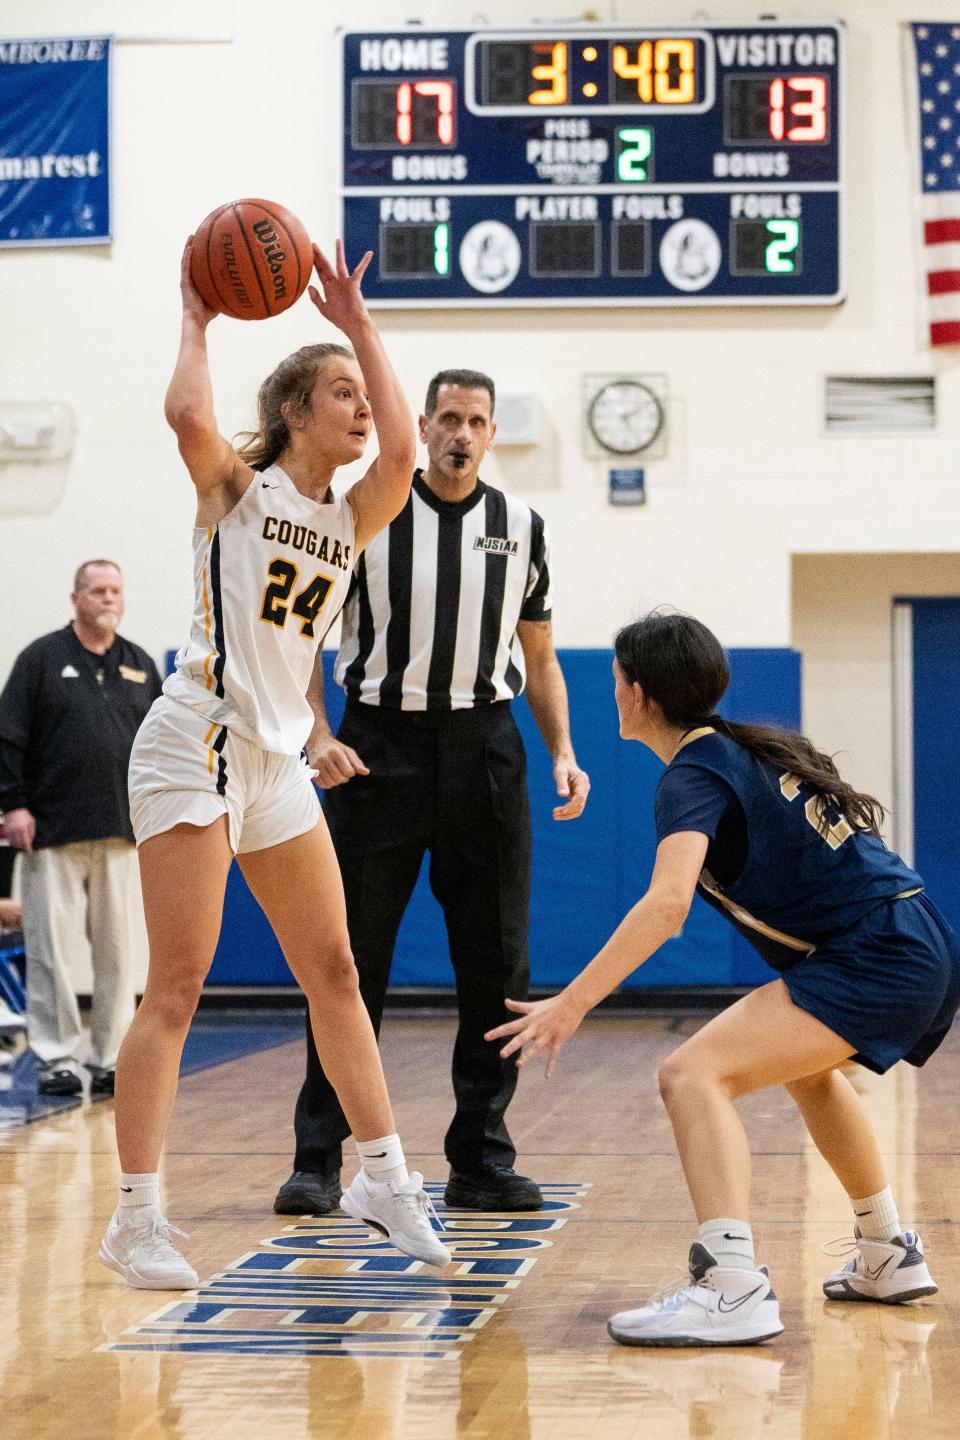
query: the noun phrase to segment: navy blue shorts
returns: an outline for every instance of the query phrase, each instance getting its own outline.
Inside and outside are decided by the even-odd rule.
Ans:
[[[885,902],[870,911],[860,922],[784,970],[782,975],[794,1004],[810,1013],[856,1049],[854,1059],[872,1071],[883,1074],[900,1059],[922,1066],[947,1035],[960,1003],[960,942],[946,921],[922,893],[913,897]]]

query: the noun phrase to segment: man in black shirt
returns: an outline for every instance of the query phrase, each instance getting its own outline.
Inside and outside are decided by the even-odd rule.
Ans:
[[[491,1210],[533,1210],[543,1203],[537,1184],[513,1170],[516,1153],[503,1117],[517,1085],[517,1068],[482,1037],[505,1016],[504,999],[526,996],[531,841],[524,750],[509,704],[523,689],[553,760],[558,821],[579,817],[587,797],[589,777],[577,766],[569,731],[566,687],[552,642],[548,545],[543,521],[528,505],[480,481],[478,468],[494,440],[494,386],[491,378],[474,371],[448,370],[431,380],[419,429],[430,459],[426,472],[417,471],[406,507],[361,555],[346,604],[335,678],[348,691],[346,713],[336,738],[330,732],[323,701],[321,656],[308,695],[316,717],[307,753],[326,792],[325,813],[343,874],[349,931],[363,996],[375,1027],[379,1028],[396,936],[426,851],[430,854],[430,885],[444,912],[457,990],[459,1022],[452,1066],[456,1108],[444,1142],[451,1173],[445,1195],[446,1205]],[[307,1076],[296,1106],[294,1173],[275,1197],[278,1213],[326,1213],[340,1198],[341,1143],[349,1129],[308,1034]]]
[[[75,576],[72,623],[33,642],[19,655],[0,698],[0,800],[8,841],[19,849],[27,971],[27,1034],[38,1063],[39,1088],[43,1094],[76,1094],[81,1080],[67,1062],[77,1058],[84,1033],[72,984],[70,960],[80,935],[89,935],[93,970],[92,1023],[86,1054],[94,1092],[112,1093],[116,1053],[134,1009],[131,953],[142,930],[140,891],[127,796],[127,769],[134,735],[161,688],[159,673],[147,652],[115,633],[123,613],[123,579],[113,561],[94,560],[81,565]]]

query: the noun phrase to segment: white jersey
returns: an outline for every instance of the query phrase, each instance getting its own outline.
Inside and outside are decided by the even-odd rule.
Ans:
[[[256,475],[235,508],[217,525],[193,530],[195,603],[189,642],[177,653],[174,670],[162,687],[168,697],[271,751],[297,755],[305,745],[314,718],[305,696],[318,647],[346,597],[354,563],[355,531],[352,508],[344,497],[320,505],[302,495],[281,467],[275,465]]]

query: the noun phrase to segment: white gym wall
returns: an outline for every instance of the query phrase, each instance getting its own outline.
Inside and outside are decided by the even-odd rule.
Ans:
[[[830,309],[377,312],[388,346],[417,408],[430,373],[445,365],[488,369],[504,392],[533,392],[540,398],[543,441],[537,451],[507,450],[484,473],[542,510],[552,530],[557,588],[555,635],[560,646],[606,646],[616,626],[645,606],[668,601],[703,616],[731,646],[797,646],[807,653],[806,723],[823,742],[850,753],[852,777],[890,798],[889,746],[863,718],[889,714],[889,672],[825,669],[842,627],[856,658],[861,630],[879,647],[893,571],[883,555],[935,557],[960,547],[960,379],[954,354],[932,356],[917,346],[913,224],[898,21],[918,16],[904,0],[817,7],[795,0],[800,24],[846,16],[847,23],[847,303]],[[337,232],[337,98],[335,24],[384,25],[384,5],[287,0],[280,9],[242,0],[168,0],[163,6],[119,0],[5,0],[0,21],[4,37],[109,32],[116,36],[112,146],[115,243],[108,247],[3,251],[0,275],[3,338],[0,399],[66,401],[77,411],[79,434],[67,482],[53,508],[41,485],[12,496],[0,485],[5,622],[0,640],[0,672],[28,641],[68,620],[70,580],[78,560],[103,553],[124,565],[128,588],[127,633],[160,657],[184,636],[191,605],[191,490],[162,417],[162,397],[176,351],[179,324],[178,267],[183,238],[215,204],[246,193],[276,198],[301,216],[323,245]],[[672,398],[669,456],[649,464],[647,506],[610,508],[604,465],[583,460],[579,416],[582,373],[622,369],[665,373]],[[822,425],[822,377],[832,373],[935,373],[939,388],[939,429],[927,437],[829,438]],[[305,298],[288,314],[263,324],[216,320],[209,337],[218,414],[228,435],[252,422],[257,385],[282,354],[329,333]],[[843,607],[811,601],[811,575],[834,576],[828,555],[865,556],[862,589]],[[675,23],[694,14],[662,0],[592,6],[600,21]],[[570,0],[542,0],[525,12],[511,0],[489,0],[482,12],[493,24],[571,16]],[[428,0],[391,12],[441,26],[475,20],[476,7]],[[758,7],[713,0],[709,20],[749,23]],[[870,688],[865,709],[833,703],[855,672]],[[960,591],[957,562],[945,560],[929,569],[947,593]],[[929,0],[924,19],[956,19],[955,0]]]

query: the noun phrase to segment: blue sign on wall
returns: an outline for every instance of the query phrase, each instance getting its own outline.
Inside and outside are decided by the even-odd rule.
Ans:
[[[466,305],[835,304],[843,298],[840,253],[843,27],[759,22],[751,26],[681,25],[671,29],[595,24],[434,31],[400,25],[391,31],[345,31],[342,35],[342,230],[348,254],[375,253],[364,283],[368,304],[424,306]]]
[[[109,163],[109,93],[111,41],[104,36],[30,39],[0,39],[0,246],[41,246],[109,243],[111,236]]]

